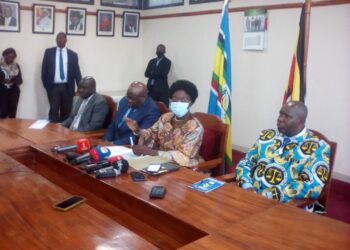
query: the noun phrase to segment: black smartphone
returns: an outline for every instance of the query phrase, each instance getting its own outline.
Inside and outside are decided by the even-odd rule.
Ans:
[[[166,188],[163,186],[153,186],[149,195],[151,199],[152,198],[164,198],[166,192]]]
[[[54,208],[59,210],[62,211],[67,211],[76,206],[82,203],[86,200],[86,198],[81,196],[72,196],[54,205]]]
[[[136,182],[137,181],[145,181],[145,177],[142,173],[137,171],[132,171],[134,172],[130,172],[130,177],[131,175],[132,180]]]

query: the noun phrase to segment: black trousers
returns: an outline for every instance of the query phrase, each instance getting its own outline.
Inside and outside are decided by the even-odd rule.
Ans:
[[[160,101],[166,104],[167,107],[169,107],[169,88],[167,87],[157,88],[157,86],[153,85],[148,85],[148,91],[149,91],[148,95],[155,101]]]
[[[16,115],[17,109],[20,93],[19,86],[15,86],[9,89],[8,89],[4,87],[0,89],[0,117],[3,118],[16,118]]]
[[[67,119],[70,114],[71,110],[72,110],[73,96],[68,93],[67,84],[54,84],[54,86],[48,91],[47,92],[50,105],[49,116],[50,123],[51,122],[56,123],[61,122]]]

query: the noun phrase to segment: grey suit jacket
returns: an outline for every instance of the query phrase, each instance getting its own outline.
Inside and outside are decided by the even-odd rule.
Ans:
[[[91,131],[101,129],[103,125],[105,119],[108,112],[108,106],[103,96],[97,93],[95,93],[88,103],[81,117],[79,125],[77,131]],[[69,128],[78,112],[83,100],[80,96],[77,100],[74,105],[74,106],[70,115],[66,120],[62,122],[62,125]]]

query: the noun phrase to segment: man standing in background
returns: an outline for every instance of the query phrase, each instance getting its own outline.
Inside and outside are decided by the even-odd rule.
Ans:
[[[162,102],[169,106],[169,87],[167,79],[167,76],[170,70],[171,64],[170,60],[164,56],[166,50],[165,45],[161,44],[157,46],[156,53],[157,57],[150,60],[147,67],[144,75],[148,78],[147,87],[149,91],[149,96],[151,96],[153,100]]]
[[[50,122],[55,122],[53,123],[61,122],[67,119],[72,109],[73,98],[75,91],[75,85],[79,83],[81,79],[81,74],[78,62],[78,55],[74,52],[66,48],[67,38],[65,33],[59,32],[56,38],[57,47],[46,49],[42,64],[42,71],[41,78],[47,93],[50,105],[49,118]]]

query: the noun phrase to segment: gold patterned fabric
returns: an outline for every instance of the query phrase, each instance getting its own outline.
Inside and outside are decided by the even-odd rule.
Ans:
[[[177,163],[182,166],[186,166],[190,167],[199,163],[199,149],[202,142],[203,132],[203,128],[201,124],[197,119],[193,117],[180,127],[176,127],[174,119],[175,119],[174,114],[170,112],[162,115],[156,123],[150,128],[145,130],[141,130],[139,141],[139,145],[144,145],[150,147],[159,151],[159,155],[167,158]]]

